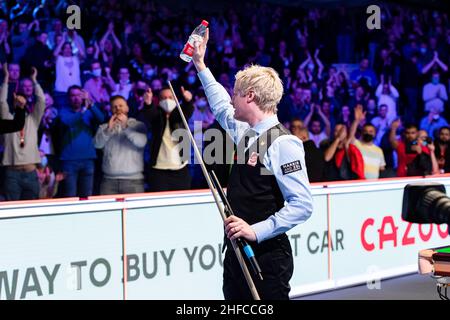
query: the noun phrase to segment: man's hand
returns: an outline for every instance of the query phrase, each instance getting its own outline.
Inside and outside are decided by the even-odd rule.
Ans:
[[[9,81],[9,77],[8,64],[5,62],[3,65],[3,70],[4,78],[3,83],[8,83]]]
[[[421,144],[417,143],[419,144],[413,145],[411,146],[411,150],[418,154],[421,154],[422,152],[422,148]]]
[[[186,102],[190,102],[192,100],[193,96],[191,92],[187,90],[186,91],[182,85],[181,87],[181,92]]]
[[[355,107],[354,112],[354,117],[358,122],[358,123],[365,119],[366,114],[367,113],[363,111],[363,106],[360,104],[359,104]]]
[[[82,92],[81,95],[82,95],[82,99],[85,103],[86,107],[89,108],[93,105],[93,102],[90,96],[89,92],[88,92],[85,90],[80,91]]]
[[[38,72],[36,68],[34,67],[30,68],[32,69],[31,80],[34,82],[32,83],[37,83],[37,76]]]
[[[391,130],[395,130],[396,131],[399,127],[401,123],[399,118],[398,120],[393,121],[391,125]]]
[[[14,93],[13,92],[14,106],[17,108],[23,109],[25,106],[27,101],[26,101],[25,97],[21,96],[22,95],[17,95]]]
[[[127,128],[127,123],[128,119],[127,115],[121,113],[116,116],[116,117],[124,130],[125,129]]]
[[[225,228],[225,232],[230,240],[238,238],[244,238],[250,241],[256,241],[257,239],[255,233],[248,223],[247,223],[242,219],[236,216],[232,215],[224,220]]]
[[[151,105],[152,103],[153,98],[153,94],[151,88],[148,88],[144,94],[144,101],[145,105]]]
[[[108,123],[108,130],[112,131],[114,128],[114,126],[117,120],[116,115],[112,115]]]
[[[196,41],[194,43],[194,47],[193,58],[192,60],[198,72],[200,72],[207,68],[204,62],[204,59],[206,51],[207,43],[209,39],[209,28],[207,28],[202,42]]]

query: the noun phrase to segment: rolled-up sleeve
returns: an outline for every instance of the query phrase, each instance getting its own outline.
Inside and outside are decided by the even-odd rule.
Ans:
[[[256,223],[251,226],[255,232],[258,243],[276,236],[289,230],[297,225],[306,221],[311,216],[313,209],[313,202],[305,164],[305,159],[303,145],[298,138],[291,135],[286,135],[280,137],[274,141],[265,154],[263,162],[265,166],[275,177],[285,201],[285,206],[266,220]]]

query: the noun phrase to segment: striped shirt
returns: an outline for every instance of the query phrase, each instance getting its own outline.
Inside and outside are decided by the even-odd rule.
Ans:
[[[363,157],[364,163],[364,174],[366,179],[375,179],[379,178],[380,168],[386,165],[384,155],[382,149],[374,144],[362,144],[359,140],[355,140],[355,145],[360,151]]]

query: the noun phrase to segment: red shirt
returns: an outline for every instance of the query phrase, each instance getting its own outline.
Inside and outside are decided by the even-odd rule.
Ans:
[[[398,142],[397,152],[398,156],[398,161],[397,176],[399,177],[403,177],[407,176],[407,167],[410,163],[414,161],[414,160],[418,154],[416,153],[406,153],[406,146],[404,141],[400,140]],[[429,155],[430,155],[430,150],[425,146],[421,145],[422,151],[423,152]]]

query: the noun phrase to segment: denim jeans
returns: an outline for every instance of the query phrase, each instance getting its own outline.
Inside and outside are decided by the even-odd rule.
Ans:
[[[92,195],[94,174],[94,160],[90,159],[85,159],[83,160],[67,160],[61,161],[61,168],[64,174],[62,197],[87,197]]]
[[[5,197],[7,201],[22,200],[31,200],[39,198],[39,192],[40,188],[38,178],[36,171],[28,172],[17,171],[9,169],[5,169],[4,187]]]
[[[117,194],[140,193],[144,193],[144,180],[134,179],[115,179],[103,178],[100,187],[100,194],[105,195]]]

